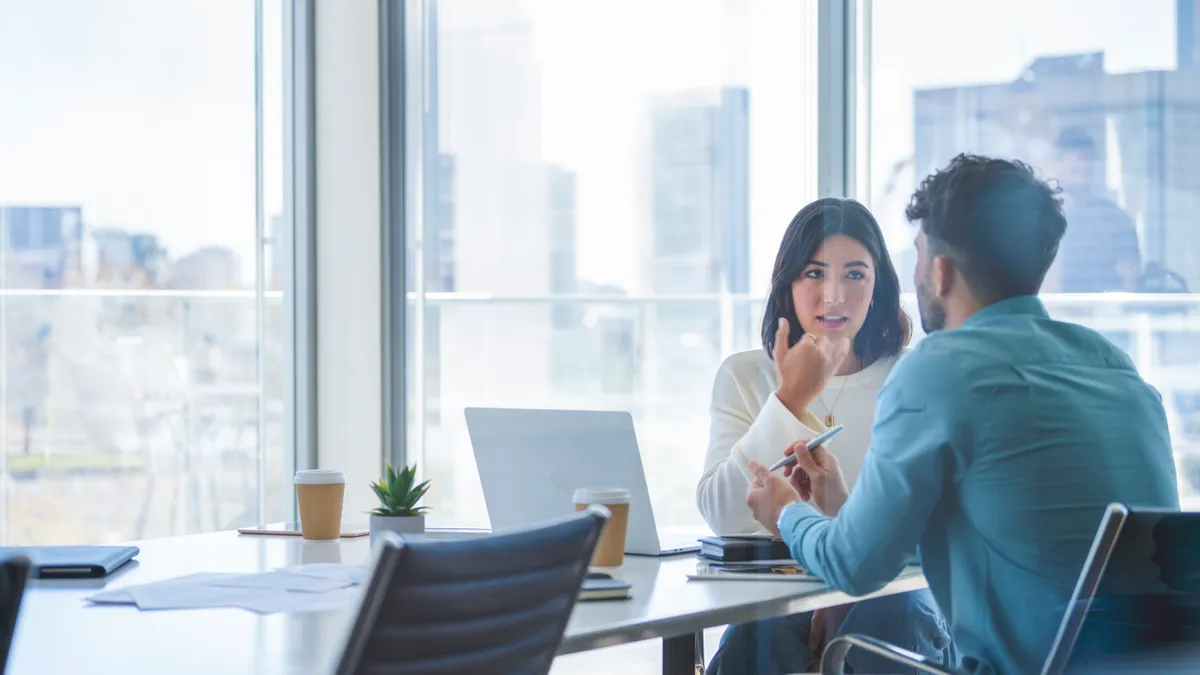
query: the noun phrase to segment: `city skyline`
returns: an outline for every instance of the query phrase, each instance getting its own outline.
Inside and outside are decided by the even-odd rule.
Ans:
[[[729,352],[758,347],[757,319],[780,239],[794,213],[817,196],[818,94],[817,3],[792,0],[435,0],[421,59],[407,58],[408,84],[428,98],[407,100],[406,124],[420,119],[423,193],[396,202],[423,207],[410,224],[408,385],[390,399],[410,406],[408,455],[434,478],[437,525],[485,525],[487,517],[461,412],[467,405],[625,410],[634,418],[657,519],[668,525],[697,524],[693,493],[706,446],[713,376]],[[141,0],[9,0],[0,8],[0,142],[0,204],[78,208],[80,249],[93,246],[95,267],[141,267],[154,288],[253,285],[258,215],[272,241],[261,270],[276,290],[291,273],[283,208],[282,49],[277,0],[266,0],[264,127],[256,138],[252,3]],[[1187,180],[1135,170],[1131,156],[1169,160],[1154,144],[1193,159],[1186,123],[1153,136],[1135,115],[1171,115],[1151,85],[1173,78],[1195,55],[1195,0],[1017,0],[999,14],[959,0],[891,0],[872,3],[869,67],[858,81],[857,190],[880,219],[897,261],[913,254],[903,203],[922,174],[960,150],[992,143],[976,113],[1021,120],[1027,101],[993,106],[980,101],[1032,74],[1093,107],[1081,121],[1105,140],[1121,190],[1140,182],[1182,214],[1198,189],[1182,164],[1171,169]],[[233,293],[100,294],[14,293],[4,293],[8,378],[4,408],[31,464],[42,458],[177,459],[200,447],[241,476],[265,456],[276,478],[289,452],[290,373],[307,336],[289,333],[289,298]],[[1140,370],[1162,391],[1173,435],[1184,448],[1195,435],[1195,406],[1183,404],[1199,360],[1192,316],[1159,317],[1116,297],[1069,300],[1072,320],[1120,334]],[[37,475],[11,503],[34,512],[76,484],[129,490],[116,471],[81,479],[65,471]],[[1166,232],[1159,249],[1188,256],[1196,245],[1177,223],[1144,208],[1142,232]],[[258,488],[248,483],[204,516],[205,527],[223,527],[246,515]],[[67,244],[39,239],[40,282],[61,277]],[[158,406],[164,401],[201,402],[211,410],[178,427]],[[255,213],[254,142],[266,159],[262,214]],[[133,512],[102,512],[114,532],[142,532]],[[601,298],[594,302],[519,301],[573,293]],[[1046,153],[1038,145],[996,145],[995,152]],[[717,296],[703,302],[665,299],[678,294]],[[172,514],[149,531],[182,527]],[[151,463],[136,478],[168,476]],[[1094,60],[1073,74],[1070,63],[1089,54]],[[117,273],[117,285],[140,282]]]
[[[0,2],[0,63],[15,67],[0,67],[0,91],[11,93],[0,113],[0,204],[79,204],[93,228],[126,230],[157,235],[162,246],[180,257],[213,245],[234,249],[242,262],[241,279],[253,285],[255,248],[254,3],[157,2],[142,0],[41,0]],[[281,0],[263,2],[264,217],[283,211],[282,43]]]
[[[246,10],[228,9],[211,16],[187,6],[146,12],[138,0],[113,0],[102,10],[83,0],[57,0],[53,3],[8,3],[2,10],[0,60],[29,63],[36,79],[0,72],[0,88],[27,92],[20,105],[0,111],[0,128],[37,128],[36,119],[59,119],[52,111],[88,109],[95,120],[80,128],[78,118],[57,125],[78,130],[61,138],[0,136],[11,157],[23,157],[20,174],[0,168],[0,203],[83,203],[96,226],[151,232],[171,251],[182,253],[211,244],[229,246],[250,266],[254,260],[251,155],[252,89],[247,80],[214,78],[213,73],[251,74],[251,40],[229,30],[251,22]],[[541,161],[576,172],[579,219],[577,244],[579,276],[594,283],[636,288],[637,266],[616,252],[633,248],[636,219],[620,176],[631,173],[638,102],[653,92],[704,86],[746,86],[756,102],[751,123],[751,288],[756,294],[764,291],[776,245],[789,218],[811,196],[797,198],[788,183],[815,192],[815,149],[809,130],[815,130],[815,71],[802,64],[815,57],[814,11],[797,3],[708,1],[689,4],[677,56],[649,59],[654,35],[619,22],[620,11],[601,11],[589,4],[526,2],[514,5],[526,14],[544,87],[539,98]],[[910,35],[917,26],[946,39],[935,42],[945,50],[963,39],[956,28],[972,11],[958,3],[931,0],[910,4],[912,17],[890,3],[875,4],[875,51],[899,56],[874,63],[877,106],[892,99],[895,88],[1006,81],[1034,54],[1105,50],[1108,67],[1116,72],[1171,68],[1188,53],[1186,40],[1149,40],[1119,30],[1134,17],[1153,33],[1159,25],[1194,41],[1195,32],[1175,31],[1175,15],[1195,17],[1194,0],[1157,0],[1132,11],[1126,2],[1101,2],[1090,12],[1073,12],[1075,3],[1017,3],[1011,17],[995,17],[997,35],[1020,16],[1036,12],[1041,21],[1023,24],[1022,39],[1011,44],[987,40],[988,59],[935,59],[927,40],[914,43],[915,50],[898,50],[891,35]],[[191,107],[200,115],[219,103],[224,113],[192,128],[208,141],[207,160],[183,162],[214,177],[212,167],[241,166],[221,182],[177,180],[178,185],[212,185],[205,191],[223,196],[198,209],[188,205],[170,227],[147,220],[147,214],[171,212],[170,187],[156,200],[145,190],[113,210],[131,178],[163,165],[136,153],[100,151],[99,139],[117,137],[173,148],[186,135],[188,102],[200,95],[211,103]],[[180,53],[148,72],[127,57],[163,49],[165,34],[143,29],[184,25],[232,49],[200,59]],[[908,132],[894,133],[912,113],[891,104],[875,124],[891,119],[890,126],[872,135],[872,173],[886,177],[886,167],[911,154]],[[64,11],[91,21],[86,41],[57,43],[54,52],[26,37],[46,33]],[[894,250],[909,243],[899,216],[901,195],[877,200],[878,180],[872,180],[863,198],[876,204]],[[31,182],[48,173],[35,158],[55,155],[86,159],[81,169],[101,158],[118,160],[104,171],[57,171],[54,184]],[[599,72],[591,54],[607,30],[629,35],[622,52],[603,62],[610,74]],[[645,6],[647,25],[667,25],[682,4],[669,0]],[[79,73],[74,66],[85,52],[95,78],[91,88],[66,87]],[[265,127],[269,162],[281,142],[280,120],[268,113]],[[268,205],[282,202],[281,171],[268,167]],[[268,75],[279,73],[278,34],[267,30]],[[107,49],[101,41],[107,26],[121,26],[122,50]],[[145,125],[140,109],[170,110],[170,116]],[[268,109],[280,110],[281,87],[267,86]],[[176,99],[182,82],[212,85]],[[121,101],[134,104],[117,124],[110,113]],[[277,3],[266,2],[267,26],[278,20]],[[588,101],[603,101],[604,118],[583,106]],[[796,56],[781,56],[785,43],[802,46]],[[173,68],[174,84],[163,85],[163,68]],[[582,128],[604,120],[595,133],[577,133]],[[1057,31],[1062,21],[1070,21],[1078,30]],[[114,101],[96,109],[100,96]]]
[[[244,266],[238,253],[229,247],[203,245],[177,256],[161,246],[157,235],[146,231],[133,231],[116,227],[95,227],[90,225],[85,208],[78,205],[22,205],[0,204],[0,250],[7,258],[2,288],[22,289],[105,288],[169,288],[177,290],[253,288],[253,282],[243,279]],[[223,261],[213,274],[198,268],[196,260]],[[282,269],[273,269],[267,280],[268,288],[280,288],[272,285],[281,280]],[[276,228],[281,217],[275,216],[270,220]]]

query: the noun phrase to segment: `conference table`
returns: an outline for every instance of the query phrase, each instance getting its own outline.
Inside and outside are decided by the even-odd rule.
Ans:
[[[333,672],[354,608],[334,612],[261,615],[239,609],[141,611],[132,606],[91,605],[84,598],[99,591],[202,572],[252,573],[310,563],[365,563],[371,556],[368,538],[345,538],[335,542],[306,542],[297,537],[252,535],[223,532],[135,542],[142,550],[137,559],[104,580],[32,580],[23,603],[7,670],[8,675],[39,675],[86,672],[92,675],[191,674],[254,675],[303,675]],[[632,585],[632,600],[578,602],[569,623],[559,654],[575,653],[649,639],[663,639],[663,672],[669,675],[695,674],[700,633],[706,628],[791,614],[844,604],[852,599],[815,581],[692,581],[686,575],[697,567],[694,554],[662,558],[627,556],[624,565],[611,572]],[[919,571],[911,570],[870,597],[910,591],[927,586]],[[428,537],[454,537],[454,533],[429,533]]]

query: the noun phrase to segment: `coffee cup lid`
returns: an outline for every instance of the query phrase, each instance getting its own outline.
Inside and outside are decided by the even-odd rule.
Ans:
[[[322,469],[315,469],[311,470],[301,470],[296,472],[294,479],[294,484],[309,484],[313,485],[322,484],[334,484],[346,482],[346,477],[344,473],[336,470]]]
[[[579,488],[574,492],[573,501],[577,504],[619,504],[630,503],[632,498],[631,492],[624,488]]]

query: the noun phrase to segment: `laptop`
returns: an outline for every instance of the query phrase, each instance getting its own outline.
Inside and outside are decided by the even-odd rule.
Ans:
[[[1176,672],[1200,672],[1200,514],[1161,509],[1141,509],[1114,503],[1107,509],[1061,623],[1042,675],[1085,673]]]
[[[530,526],[573,512],[573,492],[580,487],[627,488],[633,495],[626,541],[626,554],[660,556],[699,551],[697,537],[683,534],[662,537],[656,525],[631,414],[624,412],[481,408],[469,408],[464,412],[492,529],[498,531]]]

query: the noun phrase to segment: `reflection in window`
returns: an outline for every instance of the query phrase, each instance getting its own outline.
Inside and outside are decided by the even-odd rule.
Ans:
[[[732,349],[753,348],[763,301],[748,296],[766,289],[778,241],[793,214],[814,196],[816,185],[816,3],[787,0],[438,0],[425,2],[431,26],[421,64],[424,79],[421,124],[404,132],[422,134],[424,202],[420,248],[408,252],[425,273],[410,279],[412,317],[423,316],[423,329],[412,333],[409,354],[423,354],[423,367],[409,370],[411,421],[424,424],[410,451],[437,486],[429,495],[436,525],[486,525],[488,521],[461,410],[469,405],[629,410],[635,418],[656,515],[667,526],[700,524],[693,500],[708,429],[708,394],[721,359]]]
[[[886,230],[906,289],[911,292],[915,258],[910,242],[914,232],[902,217],[904,203],[920,180],[962,151],[1021,159],[1061,186],[1068,227],[1042,293],[1053,316],[1094,327],[1129,354],[1145,378],[1163,393],[1181,466],[1195,466],[1199,451],[1191,439],[1194,413],[1188,394],[1200,376],[1200,352],[1190,348],[1200,331],[1196,300],[1186,292],[1200,288],[1200,60],[1197,56],[1197,1],[1169,0],[1138,2],[1071,0],[1050,3],[1020,0],[999,13],[984,3],[941,0],[906,0],[872,4],[870,137],[865,198]],[[1200,494],[1200,485],[1184,484],[1184,497]]]

